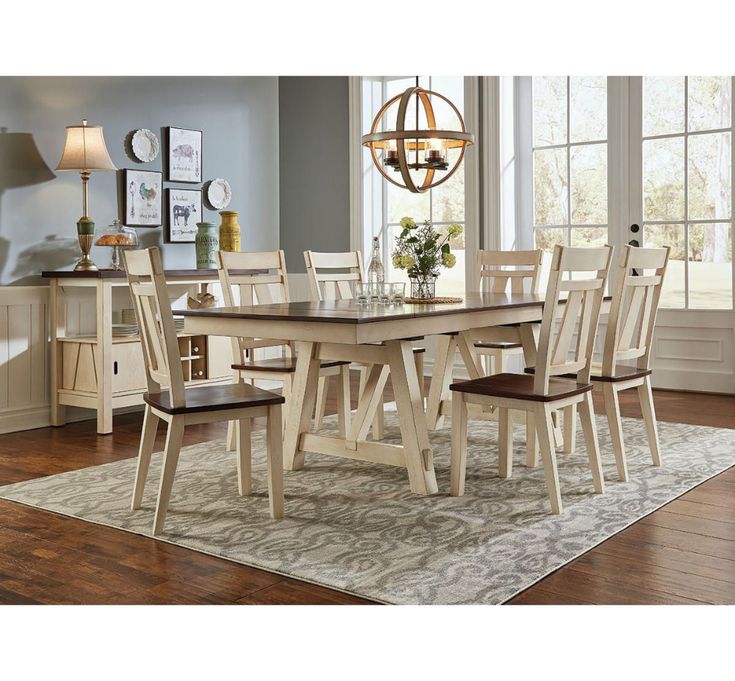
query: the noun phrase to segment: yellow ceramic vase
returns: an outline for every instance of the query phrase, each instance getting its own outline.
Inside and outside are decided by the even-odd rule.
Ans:
[[[219,248],[223,251],[239,252],[241,249],[241,229],[238,220],[238,211],[220,211],[221,221],[219,229]]]

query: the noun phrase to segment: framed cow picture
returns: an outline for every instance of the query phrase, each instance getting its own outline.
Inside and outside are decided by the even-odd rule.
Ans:
[[[167,137],[168,144],[167,167],[167,180],[173,182],[198,183],[202,182],[202,131],[169,127]]]
[[[174,243],[185,242],[194,242],[197,230],[197,223],[202,221],[202,191],[185,189],[169,188],[167,192],[168,200],[168,242]]]
[[[156,227],[163,224],[163,206],[162,196],[163,192],[162,173],[155,171],[145,171],[134,169],[124,169],[123,174],[123,181],[125,214],[124,225],[143,227]]]

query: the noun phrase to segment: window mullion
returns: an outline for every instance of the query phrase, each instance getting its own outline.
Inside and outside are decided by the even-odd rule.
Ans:
[[[689,174],[688,153],[689,122],[688,119],[688,76],[685,76],[684,81],[684,169],[684,250],[684,277],[685,309],[689,309],[690,305],[689,276],[689,212],[688,189]]]

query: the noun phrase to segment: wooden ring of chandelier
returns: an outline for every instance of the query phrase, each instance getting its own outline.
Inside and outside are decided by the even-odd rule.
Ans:
[[[370,149],[373,162],[385,179],[397,186],[415,193],[422,193],[447,181],[455,173],[462,163],[466,147],[474,142],[474,135],[466,131],[463,119],[457,107],[446,97],[436,92],[419,87],[410,87],[400,94],[387,101],[378,112],[372,124],[370,133],[362,136],[362,144]],[[447,164],[418,163],[418,150],[427,150],[430,146],[430,140],[441,140],[445,149],[460,148],[460,153],[450,169]],[[460,130],[446,130],[436,129],[436,120],[431,100],[432,95],[447,103],[458,119]],[[406,129],[406,118],[410,101],[413,96],[417,97],[416,108],[416,128],[418,128],[418,106],[420,101],[426,117],[428,129]],[[397,155],[396,169],[400,172],[402,183],[390,177],[377,153],[380,148],[384,155],[391,146],[391,141],[395,144]],[[399,102],[395,130],[391,131],[378,132],[384,114],[395,102]],[[410,170],[426,170],[423,180],[417,184],[411,176]],[[416,152],[417,161],[409,164],[408,151]],[[448,170],[441,178],[435,181],[436,170]]]

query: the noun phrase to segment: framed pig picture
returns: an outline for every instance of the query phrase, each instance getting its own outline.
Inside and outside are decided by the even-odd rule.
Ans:
[[[163,189],[162,184],[162,173],[155,171],[147,171],[132,169],[125,169],[123,177],[125,202],[125,225],[148,227],[156,227],[163,224],[162,200]]]
[[[194,190],[170,188],[168,192],[168,243],[194,242],[197,230],[197,222],[202,222],[202,190]]]
[[[168,134],[167,180],[173,182],[198,183],[202,182],[202,131],[169,127]]]

